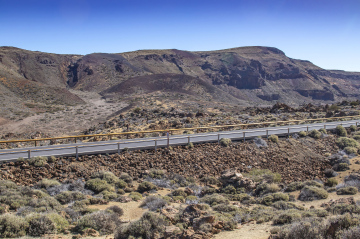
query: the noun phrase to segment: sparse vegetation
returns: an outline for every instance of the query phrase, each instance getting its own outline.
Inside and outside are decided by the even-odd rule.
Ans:
[[[278,136],[276,135],[270,135],[268,138],[271,142],[276,143],[278,143]]]

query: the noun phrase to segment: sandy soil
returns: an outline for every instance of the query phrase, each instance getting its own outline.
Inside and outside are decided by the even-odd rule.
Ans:
[[[105,101],[99,94],[92,92],[85,92],[72,90],[70,91],[83,99],[86,103],[85,105],[71,106],[66,107],[59,111],[52,113],[42,113],[28,117],[20,121],[16,122],[10,121],[5,123],[0,117],[0,134],[10,133],[30,133],[38,131],[49,134],[53,136],[61,136],[65,134],[74,135],[81,131],[106,120],[111,115],[127,106],[127,104],[120,102],[113,103]]]
[[[251,222],[240,226],[238,227],[240,228],[233,231],[225,231],[218,234],[213,238],[217,239],[266,239],[269,237],[270,233],[271,226],[270,223],[256,224],[255,222]]]

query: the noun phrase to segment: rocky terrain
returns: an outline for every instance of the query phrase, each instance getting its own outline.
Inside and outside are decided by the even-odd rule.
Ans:
[[[297,105],[310,102],[331,103],[347,99],[356,99],[359,95],[359,87],[360,73],[324,70],[307,61],[291,59],[278,49],[269,47],[243,47],[224,50],[204,52],[191,52],[176,50],[150,50],[112,54],[96,53],[83,56],[79,55],[61,55],[39,52],[34,52],[11,47],[0,47],[0,82],[2,121],[23,119],[36,113],[47,112],[55,112],[65,107],[85,103],[79,96],[68,90],[71,89],[100,93],[105,99],[117,102],[130,102],[145,96],[149,98],[159,97],[164,98],[169,97],[190,102],[197,102],[226,103],[234,105],[269,105],[278,101]]]

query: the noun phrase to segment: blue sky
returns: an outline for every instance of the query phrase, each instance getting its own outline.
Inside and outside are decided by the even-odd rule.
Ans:
[[[336,69],[360,72],[360,0],[195,0],[98,0],[0,0],[0,46],[13,46],[25,49],[64,54],[87,54],[95,52],[117,53],[142,49],[176,49],[193,51],[214,50],[245,46],[270,46],[280,48],[287,56],[297,59],[309,60],[324,69]]]

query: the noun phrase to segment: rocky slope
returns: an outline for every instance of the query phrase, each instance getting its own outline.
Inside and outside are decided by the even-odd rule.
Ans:
[[[277,101],[298,104],[306,102],[332,102],[347,99],[354,99],[359,97],[360,73],[324,70],[307,61],[297,60],[289,58],[281,51],[275,48],[267,47],[243,47],[224,50],[203,52],[192,52],[176,50],[147,50],[115,54],[96,53],[83,56],[77,55],[63,55],[28,51],[12,47],[0,47],[0,93],[3,104],[1,106],[4,115],[14,117],[23,114],[40,111],[44,108],[55,108],[62,105],[71,105],[85,103],[67,90],[72,89],[101,93],[104,97],[126,99],[166,92],[189,97],[187,100],[217,101],[245,105],[254,104],[268,104]]]

